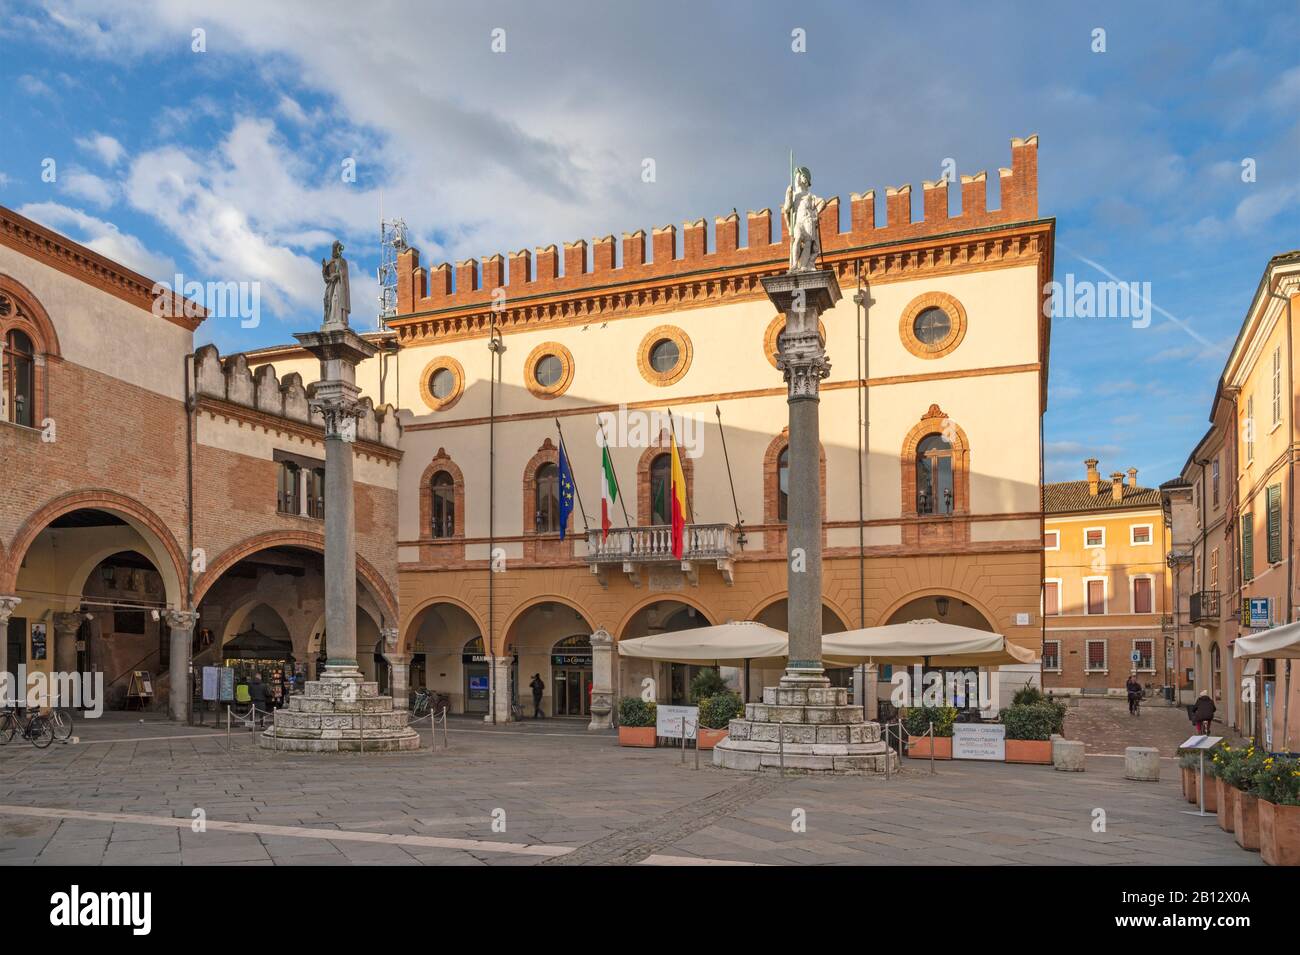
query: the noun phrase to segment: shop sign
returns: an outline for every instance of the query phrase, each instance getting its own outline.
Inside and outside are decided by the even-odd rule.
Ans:
[[[698,719],[698,706],[689,706],[657,705],[656,710],[656,735],[660,737],[680,739],[685,733],[685,739],[695,739]]]
[[[204,666],[202,669],[202,699],[206,701],[216,701],[218,698],[219,686],[219,669],[214,666]]]
[[[551,656],[553,667],[592,667],[592,656],[590,652],[585,653],[573,653],[565,654],[553,653]]]
[[[462,663],[468,665],[490,665],[492,661],[491,657],[485,654],[471,653],[464,653],[462,656]],[[512,664],[518,665],[518,656],[516,653],[512,658]]]
[[[1005,761],[1005,726],[1001,724],[969,723],[955,723],[953,727],[952,759]]]
[[[1250,597],[1249,602],[1249,625],[1253,628],[1269,628],[1272,622],[1271,605],[1271,597]]]

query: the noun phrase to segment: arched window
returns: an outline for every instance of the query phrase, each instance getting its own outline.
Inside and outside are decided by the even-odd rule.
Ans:
[[[952,513],[954,503],[953,458],[952,447],[941,434],[930,434],[917,445],[916,456],[916,510],[918,515],[934,514],[947,515]]]
[[[6,335],[4,356],[5,405],[8,419],[13,423],[27,427],[34,427],[35,413],[35,373],[34,349],[31,338],[22,331],[14,330]]]
[[[781,451],[778,458],[777,469],[777,517],[779,522],[786,523],[788,519],[789,473],[789,448],[788,446]]]
[[[651,525],[671,525],[671,454],[665,453],[657,456],[652,460],[650,472],[651,512]]]
[[[536,470],[535,511],[535,528],[538,533],[558,533],[560,526],[560,520],[558,466],[553,463],[545,463]]]
[[[455,535],[455,491],[453,477],[446,471],[438,471],[431,482],[432,509],[430,535],[433,538],[449,538]]]

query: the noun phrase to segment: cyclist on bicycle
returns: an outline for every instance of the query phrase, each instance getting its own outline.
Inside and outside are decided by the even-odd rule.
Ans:
[[[1141,684],[1138,680],[1135,673],[1131,673],[1126,683],[1126,687],[1128,704],[1130,714],[1135,716],[1139,714],[1139,707],[1143,689]]]

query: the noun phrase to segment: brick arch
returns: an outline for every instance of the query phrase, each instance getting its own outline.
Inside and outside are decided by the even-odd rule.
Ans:
[[[660,454],[671,453],[670,443],[663,440],[662,431],[653,444],[645,449],[639,459],[637,467],[637,522],[639,526],[649,526],[651,522],[652,493],[651,482],[651,465]],[[694,459],[679,452],[683,473],[686,481],[686,491],[689,513],[693,518],[694,485]]]
[[[180,609],[188,609],[192,605],[186,600],[185,587],[187,562],[180,546],[165,522],[149,508],[131,498],[113,491],[98,489],[67,493],[49,502],[28,518],[16,533],[10,545],[6,562],[0,569],[0,593],[14,593],[22,559],[38,535],[55,519],[73,511],[92,508],[109,511],[127,520],[145,538],[150,550],[154,552],[159,544],[166,554],[150,553],[162,576],[169,603]]]
[[[256,535],[228,548],[214,561],[209,562],[206,570],[195,582],[193,605],[197,607],[209,589],[232,567],[241,560],[260,551],[279,546],[297,546],[324,554],[325,547],[324,534],[310,531],[273,531]],[[392,626],[398,621],[397,602],[383,576],[367,559],[357,553],[356,564],[358,573],[369,587],[374,598]]]
[[[417,629],[415,625],[423,612],[443,604],[451,605],[465,612],[478,629],[480,636],[486,638],[487,628],[477,611],[468,603],[450,595],[440,594],[431,596],[417,604],[401,621],[398,648],[394,652],[403,653],[412,652],[413,636]]]
[[[638,612],[655,603],[670,601],[690,606],[703,615],[708,625],[714,625],[722,617],[695,597],[687,594],[668,591],[651,594],[632,605],[625,613],[617,627],[612,633],[616,642],[623,639],[627,627]]]
[[[61,358],[61,350],[56,329],[48,314],[39,300],[26,286],[7,274],[0,273],[0,293],[9,296],[22,306],[22,314],[13,314],[0,318],[0,329],[5,333],[14,328],[19,328],[27,332],[43,353],[48,357]]]
[[[950,433],[952,450],[954,499],[953,504],[953,516],[969,514],[970,504],[970,481],[969,466],[970,446],[964,431],[936,404],[932,404],[916,426],[911,429],[904,442],[900,453],[902,494],[902,517],[907,518],[917,518],[916,495],[916,456],[919,443],[928,435]]]
[[[779,528],[785,527],[778,520],[778,498],[779,486],[778,463],[780,455],[789,444],[789,429],[787,425],[770,443],[764,454],[763,471],[763,504],[764,524]],[[819,443],[819,476],[822,517],[823,523],[827,517],[826,472],[826,458],[824,446]]]
[[[789,590],[766,595],[753,607],[745,619],[756,620],[759,615],[767,609],[780,601],[789,599]],[[836,602],[823,593],[821,602],[824,609],[829,610],[839,621],[846,631],[852,628],[851,619]]]
[[[452,535],[448,538],[439,538],[435,540],[450,540],[463,539],[465,535],[465,485],[462,471],[454,462],[443,447],[439,447],[437,452],[422,474],[420,481],[420,537],[431,537],[432,507],[432,480],[440,472],[444,471],[452,477],[453,503],[455,511],[455,524]]]
[[[990,632],[999,632],[994,623],[997,618],[983,602],[969,593],[943,586],[925,586],[909,592],[897,598],[877,617],[876,626],[886,625],[889,619],[897,612],[909,603],[927,597],[945,596],[963,601],[976,610],[988,623]]]

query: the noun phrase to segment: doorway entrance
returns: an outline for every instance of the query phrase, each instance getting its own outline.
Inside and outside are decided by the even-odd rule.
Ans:
[[[589,635],[578,634],[557,642],[552,649],[552,700],[554,716],[590,717],[590,700],[593,675],[592,662],[592,652]]]

